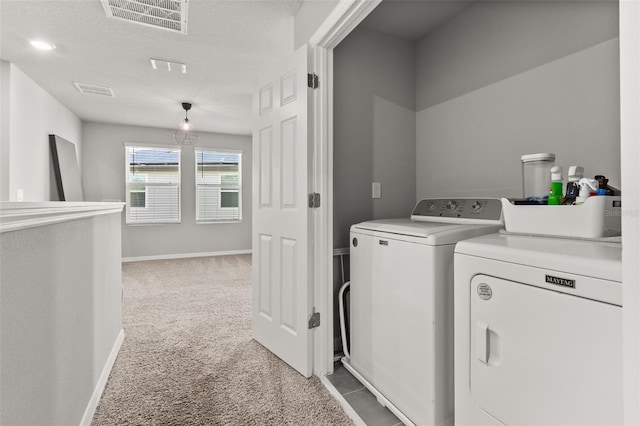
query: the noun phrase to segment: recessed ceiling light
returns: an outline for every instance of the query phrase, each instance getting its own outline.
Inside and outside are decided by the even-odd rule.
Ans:
[[[55,49],[55,45],[52,44],[41,40],[30,40],[30,44],[35,48],[40,50],[44,50],[46,51]]]

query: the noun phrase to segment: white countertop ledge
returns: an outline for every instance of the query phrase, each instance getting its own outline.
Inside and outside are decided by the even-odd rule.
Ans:
[[[100,215],[118,213],[122,212],[125,203],[121,202],[67,202],[53,201],[51,202],[0,202],[0,233],[8,232],[82,219]]]

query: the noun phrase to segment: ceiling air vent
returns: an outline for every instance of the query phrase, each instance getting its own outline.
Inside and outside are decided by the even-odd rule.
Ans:
[[[187,0],[101,0],[102,4],[107,16],[140,24],[154,27],[185,34],[187,33]]]
[[[115,96],[111,88],[107,87],[100,86],[82,83],[77,83],[75,82],[73,83],[80,92],[84,94],[89,94],[105,96],[111,97],[115,97]]]
[[[170,72],[176,71],[181,73],[186,74],[187,70],[187,65],[183,63],[173,61],[169,61],[158,59],[151,58],[150,61],[151,65],[154,70],[162,70]]]

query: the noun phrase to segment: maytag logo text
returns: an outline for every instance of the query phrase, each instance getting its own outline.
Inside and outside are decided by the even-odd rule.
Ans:
[[[545,275],[545,280],[546,282],[551,284],[558,285],[566,287],[575,288],[575,280],[557,277],[549,275]]]

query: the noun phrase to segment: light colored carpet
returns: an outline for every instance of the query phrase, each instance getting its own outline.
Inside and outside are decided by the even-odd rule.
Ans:
[[[341,408],[315,376],[307,380],[254,340],[251,335],[251,255],[238,255],[187,259],[148,261],[123,264],[124,304],[123,320],[126,337],[93,420],[92,426],[109,425],[352,425]]]

